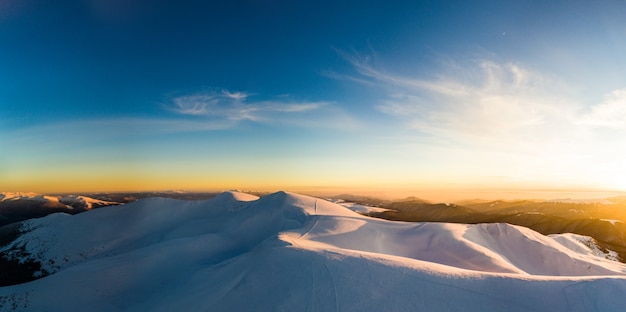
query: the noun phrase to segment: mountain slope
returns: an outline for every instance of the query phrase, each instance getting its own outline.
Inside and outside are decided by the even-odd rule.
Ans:
[[[420,201],[413,202],[408,201],[388,203],[384,207],[390,209],[380,209],[376,211],[369,211],[367,215],[395,221],[428,222],[481,223],[506,223],[523,226],[546,235],[565,233],[573,233],[593,237],[596,244],[602,248],[616,251],[620,260],[626,263],[626,224],[618,218],[624,213],[619,211],[621,206],[616,204],[604,205],[593,203],[538,202],[525,200],[526,201],[500,201],[477,203],[472,204],[468,207],[454,204],[431,204]]]
[[[75,214],[96,208],[120,204],[116,202],[106,201],[78,195],[49,196],[33,193],[11,193],[5,192],[0,194],[0,226],[29,219],[42,217],[54,213],[63,212],[71,214]]]
[[[551,238],[525,228],[503,224],[466,225],[462,224],[393,222],[361,216],[344,207],[311,197],[280,192],[259,198],[241,193],[225,193],[211,200],[190,202],[164,199],[152,199],[90,211],[76,215],[57,214],[23,222],[19,232],[0,248],[1,256],[40,264],[43,278],[24,284],[0,287],[0,311],[27,310],[65,311],[69,310],[112,311],[230,310],[234,311],[283,310],[345,311],[350,310],[398,310],[478,311],[491,310],[526,311],[621,311],[626,303],[626,265],[594,256],[591,249],[569,236]]]

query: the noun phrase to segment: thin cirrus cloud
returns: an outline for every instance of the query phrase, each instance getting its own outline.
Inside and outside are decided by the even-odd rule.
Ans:
[[[579,124],[583,125],[587,125],[595,127],[604,127],[618,130],[626,128],[626,88],[622,89],[614,90],[604,97],[603,101],[591,107],[588,113],[579,118]]]
[[[250,96],[248,93],[223,91],[219,93],[205,93],[175,97],[167,108],[171,112],[175,112],[178,116],[107,118],[100,118],[65,121],[7,130],[7,137],[15,138],[8,141],[17,145],[72,146],[78,142],[101,142],[121,139],[125,141],[140,140],[151,137],[169,134],[181,134],[195,132],[207,132],[234,129],[243,121],[251,121],[257,123],[269,123],[289,127],[326,127],[334,129],[351,129],[357,124],[349,115],[329,102],[301,102],[275,101],[246,102]]]
[[[440,76],[433,80],[410,78],[392,74],[375,68],[367,62],[350,59],[352,64],[361,76],[377,81],[388,90],[387,98],[383,99],[378,107],[382,112],[407,118],[414,128],[428,132],[436,132],[445,129],[478,134],[507,131],[526,126],[540,124],[548,113],[552,98],[543,88],[538,88],[536,81],[547,81],[547,79],[513,64],[502,65],[488,61],[480,61],[475,64],[477,68],[462,71],[472,73],[465,82],[451,76]]]
[[[376,65],[375,59],[343,55],[353,68],[352,74],[336,74],[333,78],[375,86],[382,93],[375,107],[383,113],[398,119],[402,127],[412,131],[404,139],[409,144],[418,144],[419,148],[414,151],[418,155],[430,152],[440,155],[466,155],[453,161],[472,162],[485,173],[490,170],[520,179],[552,179],[556,182],[588,180],[602,184],[614,176],[618,169],[626,174],[626,163],[621,156],[626,152],[623,139],[626,128],[626,89],[610,90],[596,90],[598,94],[582,94],[560,77],[529,69],[512,62],[501,63],[484,59],[462,64],[451,62],[429,77],[400,75]]]
[[[243,92],[237,92],[221,91],[223,92],[201,93],[181,96],[173,98],[169,110],[181,115],[196,116],[203,116],[208,118],[228,120],[232,122],[249,121],[261,123],[289,123],[288,120],[296,120],[305,117],[312,117],[316,118],[323,113],[333,112],[337,116],[338,110],[334,107],[332,102],[319,101],[307,102],[296,102],[283,100],[249,101],[250,94]],[[320,123],[325,123],[326,120],[319,120]]]
[[[451,64],[433,79],[426,79],[403,76],[388,72],[373,65],[370,59],[343,54],[344,58],[352,65],[356,74],[350,75],[334,75],[333,78],[376,85],[385,92],[377,107],[381,112],[403,119],[408,126],[427,134],[456,141],[470,141],[474,142],[505,140],[510,144],[512,139],[527,139],[542,132],[542,137],[531,138],[537,140],[559,137],[580,135],[591,132],[598,127],[617,129],[626,128],[626,89],[614,90],[604,96],[604,100],[589,104],[580,101],[574,89],[557,77],[530,70],[513,63],[502,63],[486,60],[477,60],[466,66]]]

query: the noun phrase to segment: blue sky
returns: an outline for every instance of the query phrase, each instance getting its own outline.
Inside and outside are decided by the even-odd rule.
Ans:
[[[422,191],[428,189],[518,188],[523,189],[626,189],[626,163],[621,156],[626,150],[626,73],[626,6],[619,1],[346,1],[342,2],[256,1],[90,1],[0,0],[0,158],[0,188],[9,191],[62,191],[164,189],[282,188],[300,190],[319,188]]]

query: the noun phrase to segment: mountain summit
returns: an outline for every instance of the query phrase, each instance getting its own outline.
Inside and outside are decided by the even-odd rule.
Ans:
[[[10,276],[2,272],[6,287],[0,287],[0,311],[63,311],[88,309],[92,311],[169,311],[177,309],[192,311],[265,311],[286,310],[341,311],[354,310],[377,311],[388,310],[467,311],[501,310],[514,311],[621,311],[626,303],[626,265],[596,256],[579,235],[565,234],[548,237],[526,228],[502,223],[469,225],[462,224],[397,222],[370,218],[324,200],[292,193],[280,192],[261,197],[228,191],[210,200],[193,201],[153,198],[72,215],[58,213],[0,228],[0,265],[19,269],[20,274],[30,274],[32,282],[9,285]]]
[[[0,195],[0,226],[29,219],[41,217],[54,213],[62,212],[70,214],[74,214],[97,208],[113,205],[118,205],[121,203],[96,199],[87,196],[75,195],[51,196],[34,193],[18,193],[2,192]]]

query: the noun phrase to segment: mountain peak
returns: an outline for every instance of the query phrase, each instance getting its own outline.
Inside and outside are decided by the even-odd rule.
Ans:
[[[15,306],[17,310],[81,310],[108,311],[122,306],[124,311],[175,310],[322,310],[430,310],[435,306],[444,310],[483,311],[485,307],[496,307],[500,310],[564,311],[592,302],[597,311],[621,311],[626,303],[626,265],[596,256],[586,245],[569,239],[547,237],[526,228],[504,224],[468,224],[395,222],[361,216],[343,207],[318,198],[285,192],[277,192],[260,198],[237,192],[226,192],[210,200],[190,201],[155,198],[137,201],[126,205],[98,209],[78,215],[55,214],[17,226],[0,228],[0,234],[6,236],[0,249],[0,266],[21,270],[0,270],[0,279],[17,272],[37,275],[40,279],[29,284],[0,287],[0,300],[3,308]]]
[[[221,200],[222,198],[230,200],[241,201],[254,201],[259,199],[259,197],[254,195],[248,194],[243,192],[235,191],[225,191],[214,198]]]

